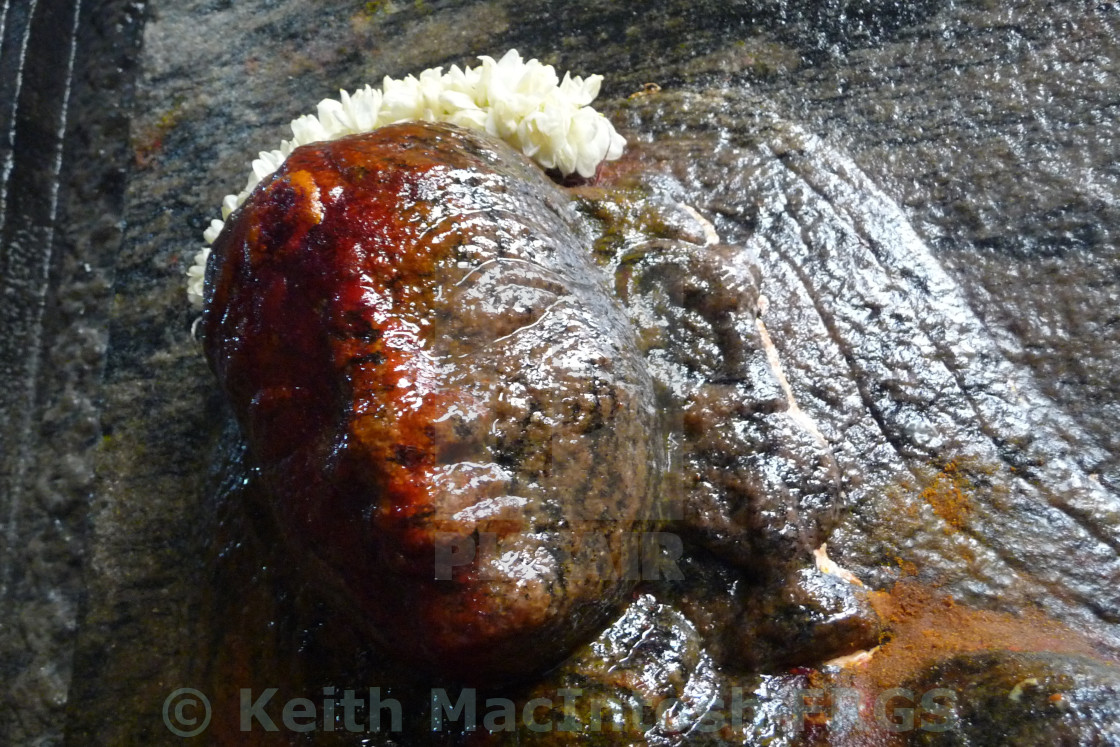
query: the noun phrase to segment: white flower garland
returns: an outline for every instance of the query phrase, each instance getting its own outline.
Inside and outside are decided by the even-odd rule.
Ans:
[[[447,122],[502,138],[545,168],[591,178],[601,161],[619,158],[626,143],[605,117],[589,106],[598,94],[603,76],[573,77],[566,73],[561,82],[553,67],[532,59],[524,62],[516,50],[510,50],[498,61],[484,55],[480,66],[462,69],[453,65],[446,74],[439,67],[399,80],[385,77],[380,91],[367,86],[350,94],[340,90],[340,100],[323,99],[316,112],[291,121],[292,139],[283,141],[279,149],[263,152],[254,161],[246,187],[237,195],[227,195],[222,202],[222,220],[214,219],[203,235],[208,246],[217,238],[230,214],[245,201],[260,181],[277,170],[292,150],[301,145],[367,132],[392,123],[413,120]],[[188,296],[193,306],[201,307],[205,269],[210,250],[206,245],[196,255],[188,274]]]

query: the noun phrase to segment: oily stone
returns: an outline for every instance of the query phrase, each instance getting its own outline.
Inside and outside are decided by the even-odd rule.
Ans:
[[[832,444],[850,509],[833,535],[829,550],[867,582],[882,588],[910,568],[972,604],[1013,611],[1027,604],[1115,642],[1117,434],[1117,194],[1114,148],[1120,15],[1114,3],[924,3],[770,1],[719,3],[452,2],[303,4],[291,2],[44,2],[9,9],[0,50],[0,121],[13,138],[4,145],[0,376],[0,532],[0,736],[5,742],[154,743],[170,740],[160,714],[168,692],[203,680],[223,625],[276,598],[272,566],[224,576],[256,540],[251,517],[224,516],[211,496],[230,493],[244,478],[224,413],[191,336],[181,278],[222,195],[239,187],[252,152],[276,146],[286,122],[335,90],[516,47],[566,70],[608,73],[601,104],[634,144],[655,143],[649,164],[667,164],[692,204],[715,220],[723,241],[750,247],[759,258],[771,311],[764,316],[800,406]],[[260,641],[288,640],[254,661],[264,686],[281,684],[283,653],[321,650],[314,625],[286,627],[243,630]],[[261,599],[207,599],[214,578],[261,584]],[[671,613],[649,616],[664,641],[690,639],[689,625]],[[661,84],[663,95],[627,100],[648,81]],[[73,66],[56,63],[74,28]],[[604,650],[599,678],[607,682],[614,653]],[[207,559],[210,546],[229,566]]]

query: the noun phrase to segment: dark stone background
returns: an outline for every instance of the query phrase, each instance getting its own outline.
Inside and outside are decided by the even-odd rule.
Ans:
[[[1013,361],[1033,369],[1040,387],[1111,455],[1101,470],[1107,479],[1120,465],[1120,365],[1120,247],[1116,235],[1120,209],[1120,4],[1103,2],[802,1],[578,2],[437,0],[311,3],[280,0],[148,2],[43,0],[4,4],[0,45],[0,427],[0,743],[73,743],[152,743],[168,739],[157,717],[163,694],[183,684],[196,648],[190,621],[199,615],[207,494],[223,425],[222,409],[189,330],[193,315],[184,301],[182,276],[222,195],[240,188],[250,154],[277,144],[288,121],[339,89],[516,48],[565,70],[607,75],[599,108],[610,113],[649,80],[664,89],[735,95],[800,126],[852,158],[906,213]],[[701,108],[675,116],[681,128],[736,127]]]

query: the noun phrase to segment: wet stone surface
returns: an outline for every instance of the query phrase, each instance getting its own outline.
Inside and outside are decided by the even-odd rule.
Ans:
[[[1046,745],[1066,743],[1091,743],[1108,744],[1120,739],[1117,705],[1120,694],[1120,668],[1087,658],[1049,654],[997,651],[984,654],[958,657],[935,664],[916,681],[906,683],[923,693],[937,686],[955,694],[955,702],[943,725],[947,728],[917,733],[908,743],[926,745],[1013,743],[1025,745]]]
[[[103,43],[137,27],[137,7],[90,4],[81,19],[71,118],[25,100],[16,137],[65,129],[58,206],[7,198],[51,181],[24,145],[4,194],[4,374],[0,569],[0,742],[177,743],[160,717],[165,697],[176,688],[195,685],[215,702],[212,743],[275,743],[274,734],[239,732],[237,687],[282,688],[275,702],[336,687],[380,686],[403,702],[405,735],[308,734],[307,743],[573,742],[571,732],[430,733],[426,691],[335,620],[322,592],[284,556],[260,486],[190,331],[182,276],[222,195],[239,185],[251,154],[278,143],[287,122],[336,90],[511,48],[578,73],[607,73],[602,105],[632,146],[608,177],[666,218],[588,248],[615,275],[619,296],[631,317],[671,321],[669,338],[638,334],[677,426],[697,437],[679,449],[682,479],[669,520],[684,544],[682,579],[647,582],[591,642],[539,682],[492,695],[523,703],[573,685],[618,703],[679,697],[672,719],[590,734],[606,743],[795,743],[821,733],[793,728],[798,690],[826,653],[817,645],[839,628],[854,640],[875,630],[846,624],[867,618],[863,592],[837,598],[805,562],[819,540],[872,590],[888,591],[898,579],[938,587],[962,604],[1012,616],[1042,613],[1095,642],[1085,662],[1054,654],[969,654],[907,681],[995,692],[960,712],[972,735],[1008,732],[1008,714],[1022,713],[1040,735],[1114,736],[1111,665],[1120,639],[1120,505],[1117,498],[1118,304],[1116,101],[1120,15],[1111,3],[759,2],[669,4],[460,2],[418,3],[149,3],[141,47]],[[735,694],[754,696],[750,719],[703,731],[704,717],[732,704]],[[721,244],[708,244],[673,205],[686,204],[713,223]],[[1021,689],[1020,711],[1000,709],[1022,672],[1053,689]],[[1050,695],[1067,692],[1078,719],[1061,718]],[[602,195],[581,195],[591,217],[610,211]],[[40,2],[46,20],[64,16],[62,3]],[[0,67],[23,59],[5,38]],[[734,299],[713,278],[729,267]],[[662,92],[627,99],[651,80]],[[142,68],[130,113],[131,69]],[[36,241],[54,248],[46,267]]]
[[[201,331],[206,353],[248,440],[293,561],[323,584],[338,583],[344,612],[363,622],[381,649],[431,673],[472,683],[523,679],[558,663],[612,615],[637,578],[643,532],[654,528],[666,459],[663,430],[635,336],[587,251],[588,239],[563,191],[505,143],[446,125],[409,123],[298,150],[234,216],[215,244]]]

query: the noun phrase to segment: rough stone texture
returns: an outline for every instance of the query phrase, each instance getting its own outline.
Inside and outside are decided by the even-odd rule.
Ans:
[[[1116,599],[1089,599],[1115,573],[1118,460],[1120,257],[1117,240],[1120,9],[1113,3],[828,1],[644,3],[446,2],[150,2],[139,49],[140,6],[108,2],[82,4],[73,77],[56,63],[76,9],[75,3],[7,4],[0,57],[3,202],[0,393],[0,742],[58,743],[65,727],[73,744],[169,743],[160,713],[167,692],[198,681],[199,651],[207,645],[207,539],[221,534],[211,503],[225,416],[191,336],[181,275],[222,195],[239,187],[251,153],[277,145],[285,123],[337,89],[516,47],[579,73],[606,72],[603,107],[638,141],[685,139],[675,168],[732,241],[750,241],[754,216],[790,218],[768,224],[756,247],[772,274],[773,336],[794,372],[800,359],[836,367],[827,383],[808,368],[800,394],[832,434],[848,434],[842,461],[868,479],[849,484],[859,503],[837,540],[843,559],[879,585],[898,576],[897,556],[977,604],[1039,604],[1055,615],[1107,634],[1116,626]],[[906,353],[937,351],[946,392],[943,431],[985,450],[951,469],[932,432],[906,431],[907,423],[929,423],[926,395],[939,391],[933,368],[913,367],[922,377],[885,387],[893,361],[847,345],[861,339],[883,344],[883,329],[914,332]],[[823,291],[869,267],[867,289],[893,277],[885,308],[911,309],[895,328],[858,317],[859,304]],[[850,223],[882,209],[902,219],[899,242],[884,256],[882,222],[864,247]],[[882,257],[906,258],[908,246],[919,248],[921,268],[947,270],[932,288],[904,267],[884,271]],[[970,485],[1011,485],[1009,492],[986,489],[963,515],[949,500],[960,476]],[[623,98],[651,80],[667,93],[628,112]],[[658,640],[688,640],[688,622],[666,610],[648,617],[685,632]],[[811,253],[813,247],[847,246],[848,276],[834,256]],[[837,245],[808,230],[848,225]],[[978,334],[977,361],[961,361],[962,343]],[[1009,520],[1027,541],[1011,546],[1001,540]],[[1007,382],[1022,384],[1023,399],[1007,402]],[[771,189],[757,203],[743,198],[757,184]],[[920,312],[932,309],[949,325],[929,325]],[[799,320],[807,298],[828,302]],[[1006,429],[1031,437],[1006,444],[999,435]],[[142,68],[134,105],[131,82],[137,62]],[[792,241],[789,255],[771,239],[784,235]]]
[[[909,735],[908,744],[933,745],[1013,743],[1017,745],[1090,744],[1111,744],[1120,739],[1120,727],[1114,714],[1120,695],[1120,669],[1088,658],[1050,654],[1026,654],[998,650],[977,655],[957,657],[931,665],[917,682],[908,683],[918,692],[928,692],[933,686],[956,694],[939,731],[917,730]]]
[[[85,529],[94,477],[91,451],[99,440],[98,387],[106,343],[113,270],[121,240],[123,187],[131,155],[126,140],[141,27],[141,8],[125,2],[86,4],[64,0],[58,2],[6,3],[0,13],[0,158],[0,466],[0,705],[0,742],[7,744],[54,744],[61,740],[72,670],[72,656],[84,587]]]

